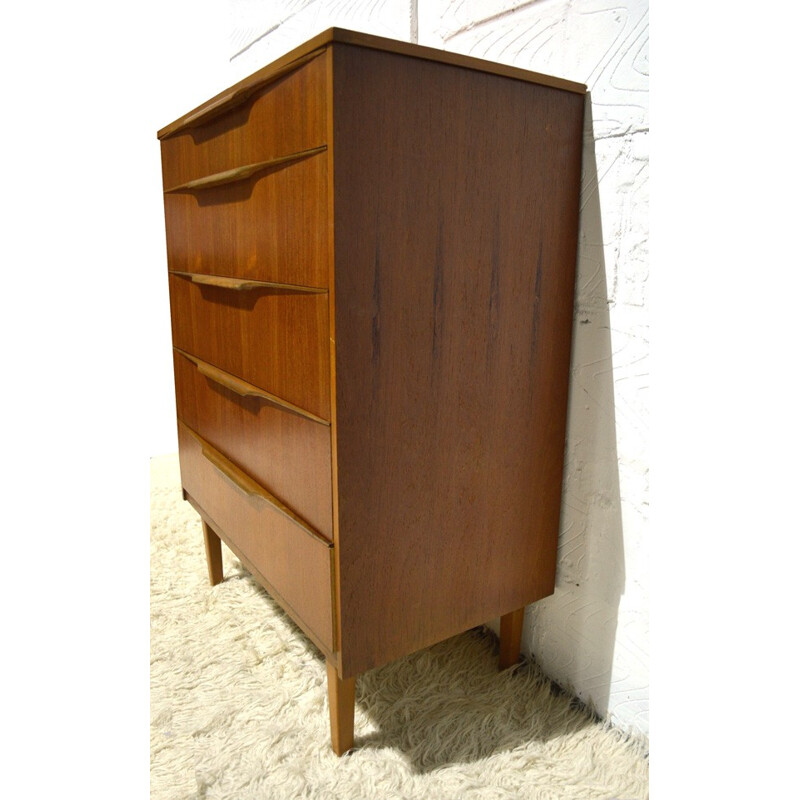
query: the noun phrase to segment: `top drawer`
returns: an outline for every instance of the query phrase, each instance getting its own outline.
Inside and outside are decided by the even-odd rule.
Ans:
[[[241,97],[221,98],[222,114],[207,109],[193,124],[191,116],[175,133],[166,135],[161,141],[163,187],[165,191],[178,185],[212,174],[321,146],[326,143],[326,60],[321,53],[257,89],[240,103]]]

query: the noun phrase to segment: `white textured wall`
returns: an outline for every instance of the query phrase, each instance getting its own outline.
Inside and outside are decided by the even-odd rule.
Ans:
[[[644,0],[456,0],[231,0],[231,68],[240,78],[329,26],[345,27],[477,56],[586,83],[591,90],[585,131],[582,209],[569,426],[556,594],[528,608],[523,645],[555,680],[576,693],[622,729],[649,734],[648,649],[648,240],[648,3]]]

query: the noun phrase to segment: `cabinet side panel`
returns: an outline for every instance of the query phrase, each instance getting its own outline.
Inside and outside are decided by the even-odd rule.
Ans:
[[[336,385],[339,502],[337,556],[339,560],[342,671],[347,677],[540,599],[553,591],[560,507],[577,234],[583,99],[579,95],[474,71],[336,43],[334,50]]]

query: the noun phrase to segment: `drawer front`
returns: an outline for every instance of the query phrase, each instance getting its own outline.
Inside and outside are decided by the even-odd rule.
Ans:
[[[326,138],[326,58],[317,56],[296,69],[261,87],[246,99],[215,116],[209,114],[198,119],[198,124],[161,139],[162,173],[164,190],[204,176],[323,145]]]
[[[330,427],[278,408],[258,396],[244,396],[234,382],[201,372],[202,367],[175,350],[174,357],[177,409],[179,418],[203,438],[294,511],[327,539],[332,540],[332,503]]]
[[[308,533],[261,495],[253,481],[190,430],[186,425],[179,423],[179,455],[183,489],[196,502],[209,518],[209,524],[250,562],[276,599],[314,636],[330,651],[334,650],[332,606],[332,545]]]
[[[328,297],[326,293],[304,293],[277,291],[259,286],[243,291],[194,283],[188,278],[169,275],[173,341],[176,347],[279,398],[320,419],[330,421]]]
[[[243,180],[184,192],[164,194],[168,261],[170,270],[215,274],[314,287],[328,287],[327,154],[323,152],[258,171]]]

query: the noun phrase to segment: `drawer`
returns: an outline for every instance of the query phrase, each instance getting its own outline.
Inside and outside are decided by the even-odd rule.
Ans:
[[[162,137],[161,143],[163,189],[167,190],[177,185],[211,174],[320,146],[326,143],[326,59],[318,55],[252,90],[233,91],[217,100],[212,108],[188,117],[179,129]]]
[[[328,294],[278,290],[256,284],[242,290],[196,283],[186,277],[169,275],[173,342],[174,346],[266,392],[316,418],[330,422],[330,396]]]
[[[333,546],[295,522],[289,512],[275,505],[261,487],[184,424],[179,423],[179,456],[183,489],[199,507],[213,529],[249,562],[248,567],[252,567],[278,601],[330,651],[334,650],[332,607],[332,566]]]
[[[170,270],[224,275],[273,282],[318,287],[328,287],[327,156],[325,151],[293,161],[282,162],[240,180],[164,195],[168,262]]]
[[[174,357],[176,396],[178,417],[208,442],[328,539],[332,540],[332,500],[330,427],[277,407],[258,395],[246,394],[248,390],[226,375],[175,350]]]

